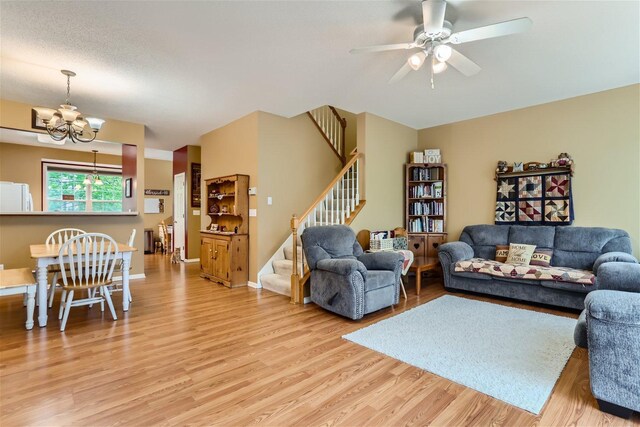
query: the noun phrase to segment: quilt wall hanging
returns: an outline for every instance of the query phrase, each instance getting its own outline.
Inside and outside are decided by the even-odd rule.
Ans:
[[[573,171],[573,161],[567,153],[561,153],[557,158],[548,163],[532,162],[524,164],[518,163],[511,167],[504,161],[500,161],[496,170],[497,191],[495,215],[495,224],[526,225],[571,225],[574,219],[573,198],[571,186]]]

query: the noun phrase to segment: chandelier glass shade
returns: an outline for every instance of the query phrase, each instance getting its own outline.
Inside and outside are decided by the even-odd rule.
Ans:
[[[98,150],[92,150],[93,154],[94,152],[93,170],[91,174],[87,174],[83,182],[84,186],[92,184],[99,186],[103,185],[103,182],[97,172],[96,159],[97,154]]]
[[[61,141],[68,137],[74,143],[80,142],[87,143],[94,140],[105,121],[101,119],[92,117],[83,117],[76,106],[70,104],[70,78],[76,75],[73,71],[65,70],[61,70],[61,73],[67,77],[67,94],[65,103],[61,105],[59,109],[55,109],[44,107],[34,107],[33,109],[39,118],[44,122],[48,134],[56,141]]]

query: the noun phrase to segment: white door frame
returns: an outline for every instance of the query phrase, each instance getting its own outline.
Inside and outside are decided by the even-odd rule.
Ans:
[[[179,249],[179,259],[183,261],[185,258],[186,223],[186,173],[174,174],[174,216],[173,239],[173,250]]]

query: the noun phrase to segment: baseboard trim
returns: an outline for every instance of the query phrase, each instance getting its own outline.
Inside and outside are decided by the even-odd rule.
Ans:
[[[184,259],[183,262],[186,263],[196,263],[200,261],[200,258],[195,258],[193,259]]]
[[[129,276],[129,280],[133,280],[144,279],[146,278],[146,275],[143,273],[139,274],[130,274]],[[113,276],[112,279],[114,281],[120,281],[122,280],[122,276]]]
[[[248,281],[246,286],[257,289],[261,289],[262,287],[262,285],[261,284],[250,281]]]
[[[304,297],[303,302],[303,304],[307,304],[312,302],[311,301],[310,297]]]

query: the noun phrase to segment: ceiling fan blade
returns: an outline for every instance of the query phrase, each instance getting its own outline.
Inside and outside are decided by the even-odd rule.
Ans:
[[[388,83],[391,84],[395,83],[405,77],[413,68],[414,72],[418,70],[424,65],[427,55],[425,51],[421,51],[411,56],[418,56],[421,62],[419,64],[412,66],[410,63],[410,57],[405,63],[391,78]]]
[[[526,17],[516,19],[468,30],[463,31],[453,34],[449,37],[449,41],[454,44],[459,44],[474,41],[520,33],[524,32],[530,29],[532,25],[532,20]]]
[[[388,82],[390,84],[396,83],[402,79],[412,70],[408,62],[405,62],[405,63],[391,78]]]
[[[444,23],[446,7],[447,5],[445,0],[422,0],[423,19],[424,29],[427,35],[435,35],[441,33]]]
[[[449,64],[459,71],[459,72],[468,77],[477,74],[481,69],[477,64],[459,52],[454,49],[452,49],[451,55],[447,62]]]
[[[393,44],[372,46],[356,48],[350,50],[350,53],[354,54],[378,52],[396,50],[406,50],[416,48],[415,43],[401,43],[397,44]]]

